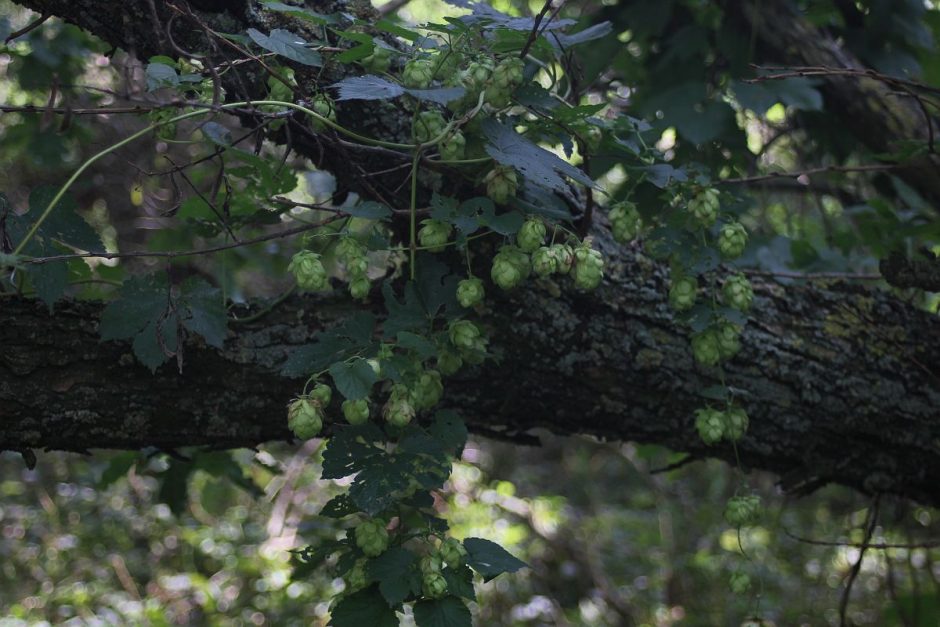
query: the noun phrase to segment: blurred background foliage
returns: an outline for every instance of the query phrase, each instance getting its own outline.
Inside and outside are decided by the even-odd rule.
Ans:
[[[476,614],[480,625],[738,625],[759,614],[769,626],[837,624],[844,583],[860,551],[847,543],[860,542],[871,500],[834,486],[800,498],[782,496],[770,475],[742,473],[719,463],[701,461],[658,472],[681,460],[662,448],[542,436],[545,445],[536,449],[478,439],[468,447],[440,501],[458,535],[493,538],[533,565],[530,570],[482,586]],[[343,584],[323,569],[293,577],[289,550],[343,531],[314,515],[338,487],[318,480],[318,442],[300,448],[272,444],[260,451],[178,452],[193,462],[154,451],[77,455],[43,454],[31,471],[15,453],[0,454],[0,625],[325,625],[329,596]],[[591,81],[585,102],[612,101],[603,115],[613,121],[627,114],[651,125],[646,134],[675,165],[697,164],[728,179],[772,172],[870,163],[876,158],[850,131],[840,111],[828,108],[815,79],[749,85],[762,52],[719,3],[691,0],[570,1],[562,13],[588,24],[611,20],[615,35],[580,51],[583,74]],[[879,258],[894,249],[938,248],[940,226],[934,206],[900,178],[884,173],[831,173],[805,180],[771,179],[741,187],[739,212],[754,236],[742,265],[769,272],[874,272]],[[147,174],[199,154],[201,145],[175,144],[154,137],[99,161],[74,189],[79,204],[110,250],[192,247],[219,232],[192,191],[212,184],[211,168],[192,170],[192,186]],[[148,91],[141,63],[70,26],[51,19],[0,51],[0,103],[13,106],[50,104],[79,108],[159,103],[160,93]],[[905,546],[868,551],[850,598],[849,616],[856,625],[940,625],[940,525],[937,511],[885,500],[872,541]],[[938,3],[919,0],[795,1],[816,25],[827,28],[852,53],[878,71],[940,85]],[[90,152],[146,125],[145,116],[64,116],[9,111],[0,115],[0,186],[19,209],[34,185],[60,183]],[[216,258],[180,261],[182,271],[216,277],[234,300],[278,294],[286,288],[284,248],[276,243],[262,250],[242,249]],[[601,154],[589,167],[616,198],[631,194],[649,214],[663,204],[660,188],[637,180],[630,167]],[[258,197],[292,192],[294,198],[317,200],[329,186],[329,177],[292,156],[295,176],[258,176]],[[722,520],[723,505],[746,483],[768,504],[764,521],[740,538]],[[72,266],[76,296],[95,296],[139,262]],[[409,23],[440,19],[456,10],[437,0],[411,0],[397,14]],[[0,40],[37,17],[6,0],[0,0]],[[749,594],[735,595],[728,588],[729,573],[742,570],[757,583]],[[502,11],[521,14],[539,10],[541,2],[492,1]],[[936,311],[937,295],[903,294],[919,305]],[[845,20],[845,4],[855,6],[858,20]]]

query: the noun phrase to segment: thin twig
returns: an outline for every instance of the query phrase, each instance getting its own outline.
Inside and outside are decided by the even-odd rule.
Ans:
[[[21,29],[10,34],[4,41],[4,45],[8,44],[12,41],[32,31],[40,26],[53,15],[50,13],[42,13],[39,18],[38,18]]]
[[[856,166],[824,166],[797,171],[777,172],[754,176],[722,179],[714,182],[718,184],[745,184],[782,178],[797,178],[823,173],[852,173],[888,171],[901,168],[902,164],[894,163],[886,163],[884,164],[868,164]]]
[[[347,216],[347,214],[335,214],[321,221],[250,239],[206,248],[183,251],[128,252],[124,253],[96,252],[67,254],[45,257],[37,257],[21,260],[23,264],[39,265],[59,261],[83,258],[117,259],[122,258],[173,258],[204,255],[288,237],[319,228],[336,220]]]
[[[874,498],[868,512],[866,519],[866,529],[862,545],[859,549],[859,555],[857,560],[850,571],[840,603],[839,611],[840,621],[840,627],[847,627],[846,616],[851,590],[860,571],[867,545],[870,541],[876,525],[878,516],[881,495],[877,494]]]
[[[783,530],[784,534],[795,541],[811,545],[833,547],[846,547],[882,550],[895,549],[927,549],[940,547],[940,540],[929,540],[917,543],[883,543],[836,541],[821,540],[799,536],[793,533],[784,527]]]
[[[743,274],[755,276],[763,276],[805,280],[829,280],[833,279],[852,280],[879,280],[883,279],[883,275],[876,273],[827,272],[805,273],[782,271],[769,271],[750,269],[742,269]]]
[[[519,55],[524,60],[529,50],[536,40],[539,35],[539,26],[551,7],[553,0],[546,0],[543,6],[539,12],[535,17],[533,26],[529,34],[528,38]]]

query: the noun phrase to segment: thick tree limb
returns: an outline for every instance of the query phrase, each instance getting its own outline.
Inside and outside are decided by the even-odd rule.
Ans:
[[[843,284],[826,288],[758,286],[757,317],[744,334],[744,350],[726,369],[725,382],[737,389],[752,419],[751,429],[736,451],[745,465],[777,472],[790,489],[811,489],[831,480],[870,493],[892,493],[940,506],[940,376],[935,355],[940,354],[940,321],[883,293]],[[197,445],[235,447],[288,438],[283,407],[302,384],[276,375],[278,364],[317,329],[340,320],[351,311],[352,303],[296,298],[257,323],[240,325],[221,352],[195,343],[187,344],[183,376],[167,365],[154,376],[133,361],[128,345],[100,342],[96,326],[100,304],[62,303],[53,317],[37,302],[4,298],[0,320],[0,449],[172,448]],[[498,361],[461,375],[448,386],[447,402],[463,411],[476,429],[513,438],[539,426],[560,433],[659,443],[698,456],[737,457],[731,446],[704,447],[693,428],[693,411],[705,403],[698,391],[720,382],[718,371],[697,367],[692,361],[686,333],[671,317],[662,295],[666,292],[663,269],[632,251],[616,251],[608,244],[610,277],[594,296],[563,291],[559,298],[536,286],[494,301],[486,319]],[[168,1],[21,0],[22,5],[61,16],[142,57],[167,50]],[[201,17],[222,32],[279,27],[246,2]],[[206,36],[193,27],[171,31],[177,45],[205,51]],[[364,132],[389,137],[396,116],[357,116],[357,124],[383,124]],[[898,138],[917,119],[904,114],[886,127]],[[865,131],[872,134],[883,125],[867,119]],[[233,97],[257,96],[246,92],[230,91]],[[199,2],[209,11],[221,3]],[[937,183],[923,178],[924,190]],[[866,102],[881,94],[866,92]],[[318,153],[315,141],[307,154]]]
[[[750,431],[737,449],[745,466],[779,472],[786,487],[809,490],[832,480],[864,491],[895,493],[940,506],[940,369],[935,358],[940,352],[940,320],[878,291],[838,283],[826,288],[758,285],[757,318],[745,330],[742,353],[726,367],[725,382],[737,390],[752,419]],[[256,323],[238,325],[222,352],[189,342],[182,376],[169,364],[154,375],[133,361],[128,345],[99,342],[96,321],[101,305],[75,302],[63,303],[51,317],[43,305],[29,300],[6,299],[0,318],[0,449],[46,448],[68,450],[186,446],[239,447],[288,438],[284,407],[303,383],[278,377],[277,368],[291,350],[308,341],[314,331],[344,318],[354,304],[296,297]],[[483,321],[488,324],[496,359],[447,383],[447,403],[461,410],[476,428],[512,438],[539,426],[556,432],[663,444],[676,450],[734,461],[735,453],[731,446],[704,447],[693,427],[693,411],[705,403],[698,391],[720,382],[718,371],[694,365],[685,331],[673,321],[663,297],[666,291],[663,269],[631,251],[610,251],[611,274],[597,294],[583,295],[565,289],[557,299],[544,287],[533,286],[498,300]]]

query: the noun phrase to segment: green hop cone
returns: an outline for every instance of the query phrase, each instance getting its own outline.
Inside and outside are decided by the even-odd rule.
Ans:
[[[468,308],[472,307],[482,302],[485,295],[483,283],[479,278],[469,278],[460,281],[457,286],[456,297],[461,306]]]
[[[434,76],[434,61],[427,59],[413,59],[405,64],[401,76],[402,83],[407,87],[414,89],[425,89],[431,86]]]
[[[623,243],[631,241],[637,237],[642,224],[641,217],[634,203],[624,201],[614,204],[609,211],[609,217],[611,224],[611,231],[616,241]]]
[[[720,411],[710,408],[703,408],[695,411],[696,419],[695,425],[700,437],[705,444],[710,446],[718,442],[724,437],[725,431],[725,422],[724,415]]]
[[[510,290],[517,286],[527,277],[531,267],[528,256],[516,247],[511,245],[505,245],[500,247],[499,251],[494,255],[491,270],[491,278],[502,290]]]
[[[318,94],[310,104],[310,109],[322,117],[334,122],[336,121],[336,114],[334,101],[329,97],[323,94]],[[329,126],[320,119],[314,119],[311,124],[312,128],[318,132],[325,130]]]
[[[603,277],[604,261],[600,251],[591,248],[589,244],[585,243],[574,250],[574,257],[573,276],[575,284],[579,289],[586,290],[593,290],[599,285]]]
[[[713,366],[718,364],[721,359],[721,351],[717,335],[714,329],[709,328],[693,335],[691,341],[693,355],[696,361],[706,366]]]
[[[753,301],[753,291],[750,281],[742,274],[738,274],[732,276],[727,279],[722,289],[722,295],[724,304],[729,307],[745,312],[749,310]]]
[[[444,376],[450,376],[458,372],[463,365],[463,360],[460,355],[444,348],[438,356],[436,362],[437,368]]]
[[[531,253],[538,249],[542,244],[545,238],[547,231],[545,224],[541,220],[535,219],[527,219],[522,226],[516,236],[517,246],[524,252]]]
[[[673,281],[669,293],[669,303],[674,310],[681,312],[692,308],[696,301],[698,288],[698,284],[695,278],[689,277],[681,277]]]
[[[335,252],[337,258],[348,266],[352,262],[356,260],[365,258],[367,253],[365,246],[352,237],[345,236],[340,238],[336,245]]]
[[[719,231],[718,240],[718,250],[725,259],[734,259],[742,255],[746,247],[748,236],[747,232],[744,226],[737,222],[732,222],[722,226]]]
[[[300,289],[306,291],[319,291],[325,289],[328,285],[328,281],[327,274],[318,254],[310,251],[300,251],[293,256],[288,266],[288,271],[292,273]]]
[[[427,143],[441,135],[446,127],[447,123],[442,115],[438,110],[420,112],[414,122],[413,131],[413,137],[416,142],[421,143]]]
[[[460,320],[451,324],[449,331],[449,336],[452,344],[459,350],[472,350],[480,339],[482,339],[482,334],[479,329],[473,322],[466,320]]]
[[[504,89],[513,90],[523,82],[524,76],[524,63],[522,59],[517,56],[511,56],[502,60],[497,64],[489,78],[492,83]]]
[[[346,592],[350,594],[366,588],[370,581],[366,569],[366,559],[360,559],[355,562],[353,566],[343,577],[346,587]]]
[[[750,589],[751,583],[750,577],[746,573],[736,572],[731,575],[729,582],[729,586],[733,593],[738,594],[744,594]]]
[[[584,123],[578,130],[578,133],[588,151],[592,153],[597,153],[603,141],[603,130],[599,127],[593,124]]]
[[[453,227],[448,223],[432,218],[422,220],[422,227],[418,233],[418,239],[422,247],[428,248],[429,252],[435,253],[443,251],[453,232]]]
[[[695,196],[688,204],[688,209],[691,216],[698,225],[704,228],[710,227],[717,219],[719,207],[719,200],[717,191],[713,189],[708,189]]]
[[[413,394],[414,402],[414,406],[417,411],[425,411],[432,408],[438,404],[443,394],[443,386],[441,380],[441,375],[438,371],[432,370],[426,370],[418,378],[415,384]]]
[[[739,326],[727,321],[722,321],[713,328],[720,353],[722,359],[729,359],[739,352],[741,347],[740,340],[741,329]]]
[[[449,134],[438,146],[441,159],[447,161],[454,161],[463,159],[465,155],[466,140],[462,132],[458,130]]]
[[[488,59],[472,62],[460,76],[460,82],[466,89],[468,95],[478,94],[485,86],[494,68],[492,61]],[[473,96],[474,100],[477,96]]]
[[[760,498],[755,495],[748,495],[746,496],[739,496],[729,499],[724,514],[726,520],[731,526],[738,527],[753,524],[760,518],[761,506]]]
[[[310,393],[308,396],[318,402],[321,408],[327,408],[332,399],[332,388],[326,384],[318,383]]]
[[[371,287],[371,283],[367,276],[363,274],[358,274],[351,279],[349,283],[349,291],[352,298],[358,300],[365,299],[369,294]]]
[[[511,102],[511,92],[491,82],[487,82],[485,89],[485,102],[491,107],[496,110],[502,109],[508,106]]]
[[[367,399],[360,399],[356,400],[345,400],[342,404],[342,410],[345,418],[349,424],[356,426],[361,425],[368,421],[370,414],[369,405]]]
[[[558,271],[558,257],[554,246],[550,247],[541,246],[532,255],[531,262],[534,273],[543,278],[553,274]]]
[[[356,544],[367,557],[376,557],[382,553],[388,548],[389,542],[389,537],[385,521],[378,519],[372,519],[361,522],[355,529],[355,538]]]
[[[492,201],[499,205],[505,204],[516,195],[518,184],[518,179],[515,170],[510,167],[504,166],[495,166],[484,178],[487,194]]]
[[[557,271],[559,274],[566,275],[570,272],[574,262],[574,250],[569,244],[555,244],[551,246],[551,248],[557,260]]]
[[[322,411],[316,402],[312,402],[307,398],[300,398],[293,401],[288,407],[288,427],[297,438],[305,440],[315,437],[322,430],[323,418]]]
[[[737,441],[745,435],[749,424],[749,419],[747,414],[744,409],[738,407],[734,407],[725,412],[724,416],[725,420],[725,432],[724,437],[732,441]]]
[[[424,595],[429,598],[434,599],[443,597],[447,591],[447,584],[446,580],[440,572],[430,572],[423,575],[422,583]]]
[[[440,554],[432,551],[432,552],[422,557],[419,562],[419,568],[423,574],[434,573],[438,573],[442,570],[444,563]]]
[[[447,538],[440,544],[439,553],[442,559],[450,569],[456,569],[462,564],[463,560],[467,554],[466,550],[460,542],[454,538]]]
[[[390,424],[397,427],[402,428],[408,425],[414,417],[416,412],[411,392],[403,384],[396,384],[392,388],[389,398],[383,408],[383,415],[386,421]]]
[[[393,51],[390,49],[378,45],[374,45],[372,54],[366,57],[362,58],[359,62],[365,70],[374,74],[386,73],[390,69]]]

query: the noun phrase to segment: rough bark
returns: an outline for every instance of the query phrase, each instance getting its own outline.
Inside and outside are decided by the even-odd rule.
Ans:
[[[725,382],[737,390],[752,419],[750,431],[737,448],[744,465],[778,472],[790,489],[811,489],[831,480],[867,492],[889,492],[940,506],[940,374],[935,357],[940,353],[940,321],[881,292],[839,283],[826,288],[768,285],[757,285],[756,316],[744,332],[742,352],[725,369]],[[25,300],[6,302],[0,317],[0,449],[88,449],[192,446],[235,447],[288,438],[283,406],[302,384],[276,375],[280,362],[318,329],[344,318],[354,304],[297,297],[255,323],[235,326],[222,352],[193,342],[186,346],[184,374],[167,364],[154,375],[133,361],[128,345],[99,341],[96,321],[100,304],[64,302],[51,317],[43,304]],[[497,300],[486,318],[496,359],[447,383],[447,403],[461,410],[478,431],[513,438],[539,427],[560,433],[657,443],[697,456],[736,457],[731,446],[704,447],[693,427],[693,411],[705,403],[698,391],[719,382],[719,371],[698,366],[692,360],[686,331],[675,323],[663,298],[666,289],[663,269],[631,251],[620,253],[610,247],[610,276],[592,296],[564,290],[555,298],[549,285],[533,286]]]

